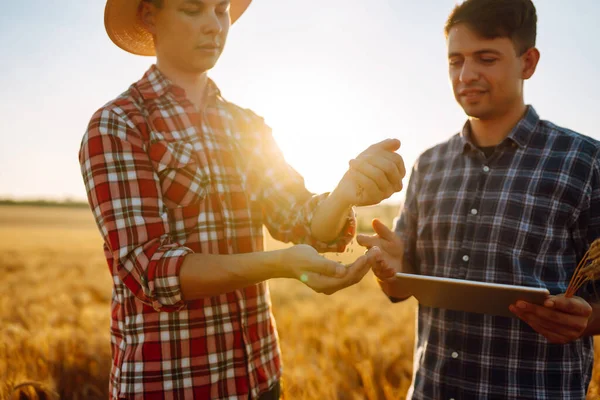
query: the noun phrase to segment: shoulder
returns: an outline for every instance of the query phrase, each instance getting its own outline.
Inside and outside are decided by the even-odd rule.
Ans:
[[[243,107],[239,105],[225,100],[221,98],[219,102],[220,111],[221,115],[227,115],[231,122],[231,133],[239,145],[248,148],[252,148],[257,151],[262,148],[271,146],[274,140],[271,127],[267,125],[263,117],[258,114],[251,109]]]
[[[426,172],[434,165],[445,159],[453,157],[463,149],[463,143],[459,133],[456,133],[447,140],[441,143],[435,145],[422,152],[417,159],[414,166],[414,170],[420,173]]]
[[[95,138],[108,137],[141,144],[145,136],[146,125],[143,110],[143,101],[133,85],[117,97],[111,100],[102,106],[93,113],[81,141],[82,145]]]
[[[600,141],[589,136],[558,125],[546,120],[540,120],[536,131],[543,134],[547,141],[556,151],[567,152],[576,157],[587,161],[592,162],[596,159],[600,150]]]
[[[241,123],[246,126],[249,126],[257,128],[260,127],[265,127],[266,123],[263,117],[259,115],[254,111],[252,109],[243,107],[239,105],[228,101],[220,97],[220,106],[226,110],[231,117],[235,122]]]

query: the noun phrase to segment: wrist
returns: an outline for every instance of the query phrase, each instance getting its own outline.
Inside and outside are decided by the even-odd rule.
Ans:
[[[338,186],[331,192],[328,197],[330,201],[341,209],[348,210],[355,205],[352,199],[341,191]]]
[[[592,312],[588,319],[586,328],[582,334],[581,337],[587,336],[591,336],[598,335],[600,332],[599,322],[600,304],[598,303],[589,303],[592,307]]]
[[[273,278],[288,278],[293,275],[288,263],[284,262],[288,249],[281,249],[265,252],[266,258],[266,265],[269,271],[269,275]]]

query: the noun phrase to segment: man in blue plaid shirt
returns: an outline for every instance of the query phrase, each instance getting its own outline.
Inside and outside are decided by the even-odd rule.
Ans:
[[[379,247],[379,265],[373,269],[385,293],[395,301],[401,301],[403,296],[392,292],[389,284],[396,271],[497,283],[547,288],[553,294],[542,307],[520,301],[510,307],[517,319],[419,306],[413,382],[408,396],[413,399],[584,399],[590,382],[594,357],[592,336],[600,331],[600,306],[592,288],[568,299],[564,295],[575,268],[592,242],[600,236],[600,142],[540,119],[534,108],[524,103],[523,83],[534,74],[540,55],[535,46],[537,15],[531,0],[467,0],[453,10],[446,25],[449,71],[455,97],[469,118],[460,133],[423,153],[413,167],[403,208],[393,233],[378,220],[374,220],[375,236],[359,236],[359,243],[368,248]]]

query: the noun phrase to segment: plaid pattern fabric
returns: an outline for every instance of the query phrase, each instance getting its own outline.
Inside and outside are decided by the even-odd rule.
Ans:
[[[331,243],[318,242],[310,236],[310,223],[314,211],[327,194],[316,196],[306,190],[302,177],[286,163],[269,130],[261,118],[224,100],[213,82],[209,83],[203,112],[197,111],[182,89],[170,83],[154,66],[122,95],[95,113],[83,138],[79,155],[82,174],[91,208],[104,241],[104,250],[114,282],[111,329],[113,360],[110,382],[111,399],[249,399],[265,392],[280,379],[281,362],[267,283],[263,283],[218,296],[194,301],[183,301],[178,274],[184,257],[190,253],[225,254],[263,251],[263,224],[278,241],[312,244],[318,251],[341,251],[355,234],[355,220],[351,215],[341,236]]]
[[[488,159],[469,139],[469,125],[448,141],[424,152],[415,164],[408,186],[405,205],[396,225],[396,231],[406,242],[405,262],[414,265],[419,273],[426,275],[546,288],[553,294],[564,293],[576,265],[592,241],[600,236],[600,172],[598,160],[599,142],[539,119],[534,109],[530,106],[524,117]],[[565,345],[551,344],[519,319],[460,312],[419,306],[414,378],[410,392],[411,399],[584,399],[590,381],[593,362],[593,342],[590,336]]]

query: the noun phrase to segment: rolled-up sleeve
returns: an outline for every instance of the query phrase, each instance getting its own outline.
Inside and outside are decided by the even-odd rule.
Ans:
[[[107,256],[114,277],[121,280],[138,299],[158,311],[176,311],[185,307],[180,287],[179,274],[184,258],[192,250],[172,242],[167,216],[164,210],[159,179],[145,150],[141,136],[133,123],[115,109],[104,108],[98,111],[92,118],[82,141],[79,156],[80,165],[89,203],[97,225],[102,235]]]
[[[311,222],[316,210],[330,193],[316,195],[307,190],[302,176],[287,163],[281,151],[273,137],[270,127],[264,123],[263,119],[248,110],[243,115],[249,130],[254,133],[255,141],[251,146],[250,154],[249,177],[252,195],[261,205],[265,224],[271,235],[278,241],[312,245],[318,252],[342,252],[353,238],[356,232],[356,221],[353,209],[349,211],[345,225],[336,238],[328,242],[324,242],[317,239],[312,235]]]

